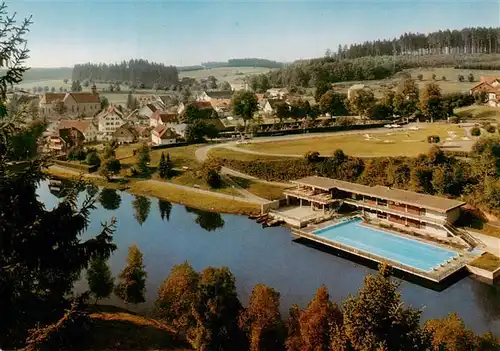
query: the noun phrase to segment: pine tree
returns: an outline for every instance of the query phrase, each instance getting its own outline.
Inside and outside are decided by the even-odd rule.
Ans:
[[[149,174],[149,169],[148,164],[151,160],[149,152],[149,148],[145,143],[139,150],[138,156],[137,165],[139,171],[142,175],[146,175]]]
[[[160,159],[158,170],[159,176],[164,179],[166,178],[170,178],[172,175],[172,162],[168,153],[167,154],[166,159],[164,153],[162,152]]]
[[[169,201],[160,199],[159,198],[158,203],[159,209],[162,220],[167,219],[165,220],[169,221],[170,215],[172,209],[172,205]]]
[[[127,97],[127,108],[130,110],[135,110],[137,107],[138,109],[138,103],[137,99],[133,96],[131,92],[130,91]]]
[[[21,349],[30,329],[56,321],[70,304],[70,294],[83,269],[87,267],[92,257],[99,256],[108,257],[116,247],[112,242],[113,224],[104,226],[95,236],[87,230],[89,216],[93,208],[94,198],[88,198],[79,205],[76,188],[71,189],[65,199],[48,209],[37,194],[38,184],[47,177],[42,170],[48,166],[45,158],[36,156],[36,146],[30,155],[31,159],[21,168],[15,172],[9,171],[8,164],[16,159],[16,150],[19,146],[19,140],[29,136],[29,141],[36,145],[38,137],[26,122],[23,114],[8,116],[6,108],[6,99],[7,87],[21,83],[24,72],[28,69],[25,65],[29,50],[26,46],[26,36],[32,23],[30,18],[23,20],[8,13],[6,3],[1,3],[0,8],[0,61],[8,64],[2,69],[0,89],[0,239],[0,349]],[[25,158],[28,150],[23,144]]]
[[[100,257],[96,257],[90,262],[90,266],[87,272],[87,279],[89,287],[90,292],[94,295],[96,304],[99,299],[101,299],[109,297],[113,290],[114,282],[114,278],[112,277],[110,269],[105,258]]]
[[[139,303],[145,302],[145,294],[146,288],[145,286],[147,274],[143,262],[143,255],[135,244],[129,248],[127,260],[127,264],[120,274],[119,277],[119,282],[115,287],[115,294],[126,303],[138,304]]]

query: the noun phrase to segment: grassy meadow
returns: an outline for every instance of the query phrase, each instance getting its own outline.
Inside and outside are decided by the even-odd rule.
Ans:
[[[500,108],[496,107],[493,107],[485,105],[474,105],[455,109],[455,113],[459,116],[463,118],[471,119],[479,121],[500,122]]]
[[[411,74],[412,78],[416,80],[420,89],[423,89],[427,83],[433,82],[432,75],[435,74],[436,78],[435,82],[441,87],[443,93],[456,93],[469,91],[471,87],[479,82],[480,76],[495,76],[500,77],[500,71],[490,70],[479,70],[457,69],[450,67],[444,68],[431,68],[411,69],[405,71]],[[402,75],[398,73],[394,77],[382,80],[340,82],[335,84],[338,90],[347,93],[347,90],[351,85],[359,83],[365,84],[373,89],[376,96],[381,97],[384,89],[387,88],[396,87]],[[466,79],[471,72],[476,80],[472,83]],[[458,75],[463,75],[465,79],[462,83],[458,81]],[[422,82],[416,79],[419,74],[423,75]],[[444,82],[442,79],[443,76],[447,78]]]
[[[243,79],[248,75],[260,74],[265,73],[270,71],[272,69],[260,67],[221,67],[219,68],[214,68],[202,70],[181,72],[179,74],[179,78],[188,77],[193,78],[198,80],[212,76],[219,80],[223,81],[227,81],[237,89],[239,87],[243,88]]]
[[[321,136],[304,139],[289,140],[272,142],[266,142],[241,145],[238,147],[258,152],[297,155],[303,155],[309,151],[317,151],[324,155],[330,155],[337,149],[342,149],[346,154],[354,156],[365,157],[400,156],[415,156],[421,153],[425,153],[432,147],[427,141],[427,136],[432,135],[439,135],[443,142],[448,136],[448,132],[455,132],[458,139],[464,136],[464,132],[459,126],[443,123],[427,124],[421,123],[417,131],[405,129],[397,130],[389,130],[382,132],[372,132],[368,131],[357,134],[339,135],[323,137]],[[371,138],[366,138],[367,134]]]

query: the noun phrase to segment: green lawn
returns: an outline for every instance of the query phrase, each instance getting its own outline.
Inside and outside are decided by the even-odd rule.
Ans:
[[[243,79],[248,75],[260,74],[265,73],[270,71],[272,69],[260,67],[222,67],[218,68],[214,68],[202,70],[179,72],[179,78],[187,77],[194,78],[198,80],[212,76],[221,81],[227,81],[233,85],[240,85],[242,88],[244,84]]]
[[[415,156],[421,153],[425,153],[430,149],[431,145],[426,140],[428,135],[439,135],[442,141],[448,137],[448,131],[455,132],[458,138],[464,136],[462,129],[456,125],[442,123],[428,124],[421,123],[419,127],[421,129],[417,131],[405,130],[389,130],[382,132],[376,133],[368,131],[358,134],[327,136],[329,137],[314,137],[302,139],[249,144],[238,146],[246,149],[261,152],[284,154],[304,155],[307,151],[317,151],[324,155],[331,155],[337,149],[342,149],[346,154],[355,156],[368,157],[397,156]],[[366,139],[365,134],[369,135],[370,139]]]
[[[244,161],[264,160],[267,161],[282,160],[284,157],[269,156],[250,154],[236,151],[231,149],[221,147],[219,148],[214,148],[209,151],[208,155],[211,157],[215,157],[223,159],[232,159]]]
[[[174,166],[179,168],[183,167],[196,168],[199,164],[196,159],[195,154],[196,149],[202,145],[190,145],[188,146],[184,146],[162,149],[151,150],[150,154],[151,158],[151,166],[155,168],[158,164],[162,153],[166,155],[169,154]],[[138,144],[121,145],[116,151],[116,157],[121,160],[121,163],[125,165],[134,165],[137,161],[137,156],[133,157],[133,150],[138,148],[142,145]]]
[[[490,253],[486,253],[481,256],[470,263],[473,266],[484,269],[490,271],[494,271],[498,268],[500,268],[500,258]]]
[[[271,184],[258,181],[250,180],[238,177],[232,176],[230,178],[236,183],[244,189],[262,198],[270,200],[275,200],[283,198],[283,191],[285,187],[275,185],[271,185]]]
[[[464,107],[455,109],[455,112],[458,116],[469,119],[482,120],[500,121],[500,110],[499,108],[483,105],[474,105],[472,106]]]

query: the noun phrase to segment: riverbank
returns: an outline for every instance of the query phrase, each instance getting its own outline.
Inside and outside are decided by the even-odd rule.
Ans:
[[[132,178],[127,180],[127,182],[108,182],[103,178],[95,174],[81,174],[75,171],[61,167],[51,167],[45,171],[50,175],[59,178],[73,180],[82,176],[87,180],[96,185],[128,192],[135,195],[144,195],[164,199],[171,202],[206,211],[231,214],[252,215],[260,213],[260,204],[242,199],[234,196],[204,190],[157,180]]]

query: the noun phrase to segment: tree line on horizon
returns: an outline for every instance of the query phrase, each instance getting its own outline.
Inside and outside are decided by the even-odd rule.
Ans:
[[[466,27],[468,28],[450,30],[450,29],[436,31],[425,34],[412,32],[401,34],[398,38],[369,41],[347,45],[339,45],[336,52],[329,49],[326,50],[325,56],[346,59],[358,58],[368,56],[403,55],[448,55],[463,54],[496,53],[500,52],[500,27]]]
[[[95,63],[76,64],[73,68],[71,79],[74,81],[89,81],[103,83],[111,83],[122,84],[129,83],[129,85],[141,88],[147,88],[151,89],[155,86],[166,88],[178,84],[179,80],[178,72],[176,66],[169,66],[159,63],[151,62],[141,59],[131,59],[131,60],[113,64]]]

